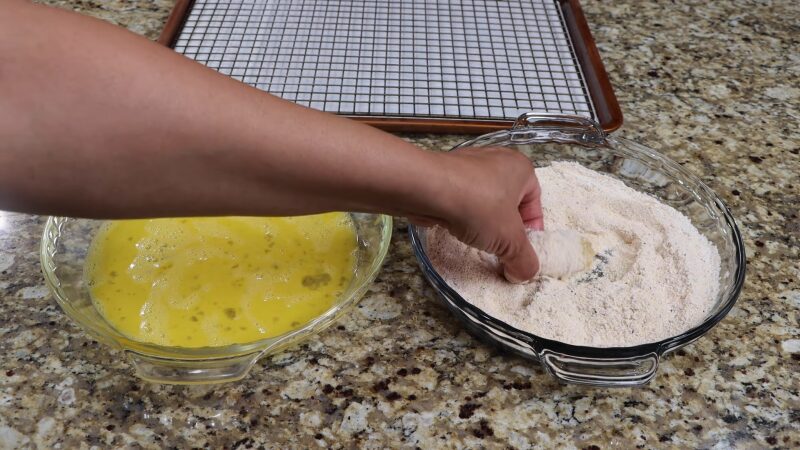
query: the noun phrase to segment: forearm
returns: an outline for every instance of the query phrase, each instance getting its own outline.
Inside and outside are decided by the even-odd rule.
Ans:
[[[235,214],[274,215],[311,213],[330,210],[351,210],[400,214],[435,215],[446,184],[438,179],[439,156],[421,150],[395,137],[354,122],[296,106],[219,74],[140,37],[96,20],[48,8],[5,1],[0,9],[0,208],[38,213],[101,217],[134,217]]]

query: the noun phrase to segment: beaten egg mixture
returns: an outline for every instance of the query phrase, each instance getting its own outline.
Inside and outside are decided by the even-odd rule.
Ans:
[[[88,254],[85,274],[93,301],[100,314],[117,330],[132,339],[166,346],[199,347],[245,343],[279,335],[299,327],[327,311],[348,286],[354,274],[357,243],[355,226],[347,213],[329,213],[310,216],[283,218],[237,217],[163,219],[112,221],[105,223],[94,238]]]

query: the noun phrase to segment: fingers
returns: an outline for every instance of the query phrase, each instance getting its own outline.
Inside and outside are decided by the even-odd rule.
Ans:
[[[540,197],[536,196],[536,199],[525,199],[519,206],[519,210],[524,226],[533,230],[542,231],[544,228],[544,220]]]
[[[507,246],[508,250],[505,254],[498,256],[503,266],[503,272],[505,277],[509,282],[517,284],[525,283],[533,278],[539,270],[539,261],[537,256],[527,237],[523,227],[519,227],[518,232],[514,234],[514,241]]]
[[[536,230],[544,230],[544,220],[541,202],[541,188],[534,169],[532,168],[528,179],[524,186],[518,210],[522,221],[523,227],[520,227],[514,237],[515,241],[510,245],[512,252],[501,259],[504,269],[504,275],[508,281],[519,284],[526,282],[533,278],[539,270],[539,260],[527,237],[524,228],[530,228]]]
[[[530,179],[526,184],[519,207],[519,212],[525,227],[540,231],[544,229],[544,224],[543,213],[541,203],[541,188],[537,177],[533,171]]]

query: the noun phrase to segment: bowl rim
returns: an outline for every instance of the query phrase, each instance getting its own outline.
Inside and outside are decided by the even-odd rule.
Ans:
[[[370,263],[367,274],[359,285],[352,289],[346,299],[313,319],[300,328],[275,336],[251,342],[221,346],[191,347],[167,346],[135,340],[124,335],[106,323],[106,329],[98,325],[72,305],[60,289],[60,282],[54,271],[48,268],[48,234],[59,228],[59,224],[67,220],[96,220],[82,218],[55,216],[48,216],[42,234],[39,251],[41,269],[47,286],[66,315],[79,324],[82,329],[96,339],[120,350],[136,352],[154,358],[181,360],[209,360],[224,359],[254,353],[262,353],[281,348],[285,345],[303,340],[307,337],[322,331],[334,322],[360,299],[378,275],[390,248],[393,225],[393,219],[390,215],[363,213],[377,217],[383,224],[380,239],[380,246],[375,257]]]
[[[515,327],[486,313],[466,300],[442,278],[429,259],[420,239],[420,227],[409,223],[409,235],[414,253],[424,272],[428,275],[438,294],[447,296],[458,309],[474,317],[484,324],[521,339],[533,347],[538,358],[544,350],[553,351],[572,356],[600,359],[615,359],[631,357],[639,357],[654,353],[661,356],[695,341],[716,326],[730,311],[736,303],[744,284],[746,269],[746,257],[744,245],[740,231],[729,209],[719,196],[696,176],[669,158],[650,148],[624,138],[606,136],[608,143],[600,146],[593,146],[593,150],[611,149],[611,144],[620,143],[659,161],[678,172],[708,196],[724,218],[735,248],[735,260],[736,264],[732,289],[719,311],[708,317],[701,323],[677,335],[657,341],[631,346],[597,347],[572,344],[542,337]],[[481,141],[497,139],[506,135],[511,136],[516,130],[503,130],[483,135],[457,145],[449,151],[471,146]],[[492,145],[513,147],[527,144],[523,142],[512,142],[509,138],[508,142]],[[492,340],[506,347],[501,341]]]

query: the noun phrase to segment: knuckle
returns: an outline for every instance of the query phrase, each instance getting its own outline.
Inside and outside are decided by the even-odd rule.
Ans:
[[[512,241],[504,239],[505,240],[498,240],[496,246],[497,247],[495,253],[500,257],[506,259],[512,258],[518,254],[518,246]]]

